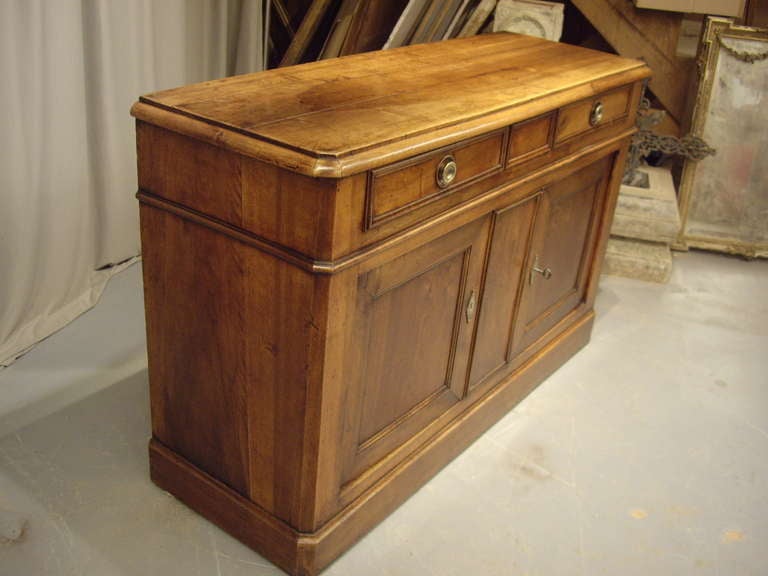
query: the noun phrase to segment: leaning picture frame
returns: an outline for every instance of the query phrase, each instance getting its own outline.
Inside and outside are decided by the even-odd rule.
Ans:
[[[710,17],[705,20],[698,56],[699,79],[690,132],[702,138],[717,150],[715,155],[699,161],[686,161],[681,177],[679,198],[681,219],[681,228],[677,243],[678,248],[701,248],[752,257],[768,257],[768,164],[765,160],[768,156],[768,30],[735,25],[733,19]]]

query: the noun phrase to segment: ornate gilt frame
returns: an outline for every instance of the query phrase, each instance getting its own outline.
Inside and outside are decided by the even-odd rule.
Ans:
[[[764,29],[735,25],[732,18],[709,17],[705,21],[698,57],[698,88],[694,106],[690,134],[706,139],[705,129],[709,118],[713,88],[718,78],[718,64],[722,55],[727,54],[745,62],[763,60],[768,53],[768,30]],[[731,238],[691,234],[688,229],[692,197],[696,192],[696,177],[702,163],[688,160],[684,164],[680,187],[679,198],[681,226],[676,248],[686,249],[690,247],[701,248],[743,255],[749,257],[768,257],[768,242],[753,243],[735,235]],[[730,40],[754,40],[765,44],[765,48],[760,54],[743,52],[739,53],[724,42]],[[707,159],[703,162],[725,162],[719,154],[712,158]],[[720,152],[719,142],[708,142]]]

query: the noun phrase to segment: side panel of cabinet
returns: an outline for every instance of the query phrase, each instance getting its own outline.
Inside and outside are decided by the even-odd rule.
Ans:
[[[343,481],[350,481],[407,441],[457,403],[464,395],[469,352],[489,230],[490,218],[483,218],[389,260],[366,263],[358,270],[356,308],[352,327],[358,355],[349,381],[345,422]]]
[[[584,301],[590,268],[592,263],[602,209],[611,172],[613,154],[566,176],[544,189],[535,223],[533,240],[524,282],[519,314],[514,333],[513,352],[522,351],[555,326]]]
[[[317,408],[326,337],[328,278],[314,275],[209,228],[186,220],[168,211],[141,204],[141,226],[153,437],[156,441],[271,514],[298,529],[306,530],[311,520],[303,502],[312,491],[313,462],[305,454],[317,434],[313,415]]]

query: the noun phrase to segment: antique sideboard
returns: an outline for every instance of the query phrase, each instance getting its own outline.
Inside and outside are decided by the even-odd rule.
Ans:
[[[152,481],[293,575],[316,574],[406,499],[589,340],[599,274],[642,83],[650,73],[642,62],[522,35],[494,34],[353,56],[202,83],[143,96],[133,107],[137,132],[139,189],[153,437],[149,444]]]

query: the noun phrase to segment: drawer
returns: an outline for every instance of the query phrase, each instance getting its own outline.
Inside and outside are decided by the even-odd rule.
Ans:
[[[556,122],[556,110],[544,115],[512,125],[509,132],[507,159],[507,167],[514,166],[535,158],[548,154],[552,148],[552,135]]]
[[[479,179],[502,169],[505,135],[505,130],[500,130],[405,160],[370,172],[367,186],[364,227],[368,229],[405,215],[439,198],[443,198]]]
[[[582,135],[608,125],[627,116],[630,108],[632,86],[628,85],[612,91],[604,93],[590,99],[583,100],[561,108],[558,115],[555,136],[555,144],[559,144],[577,136]]]

